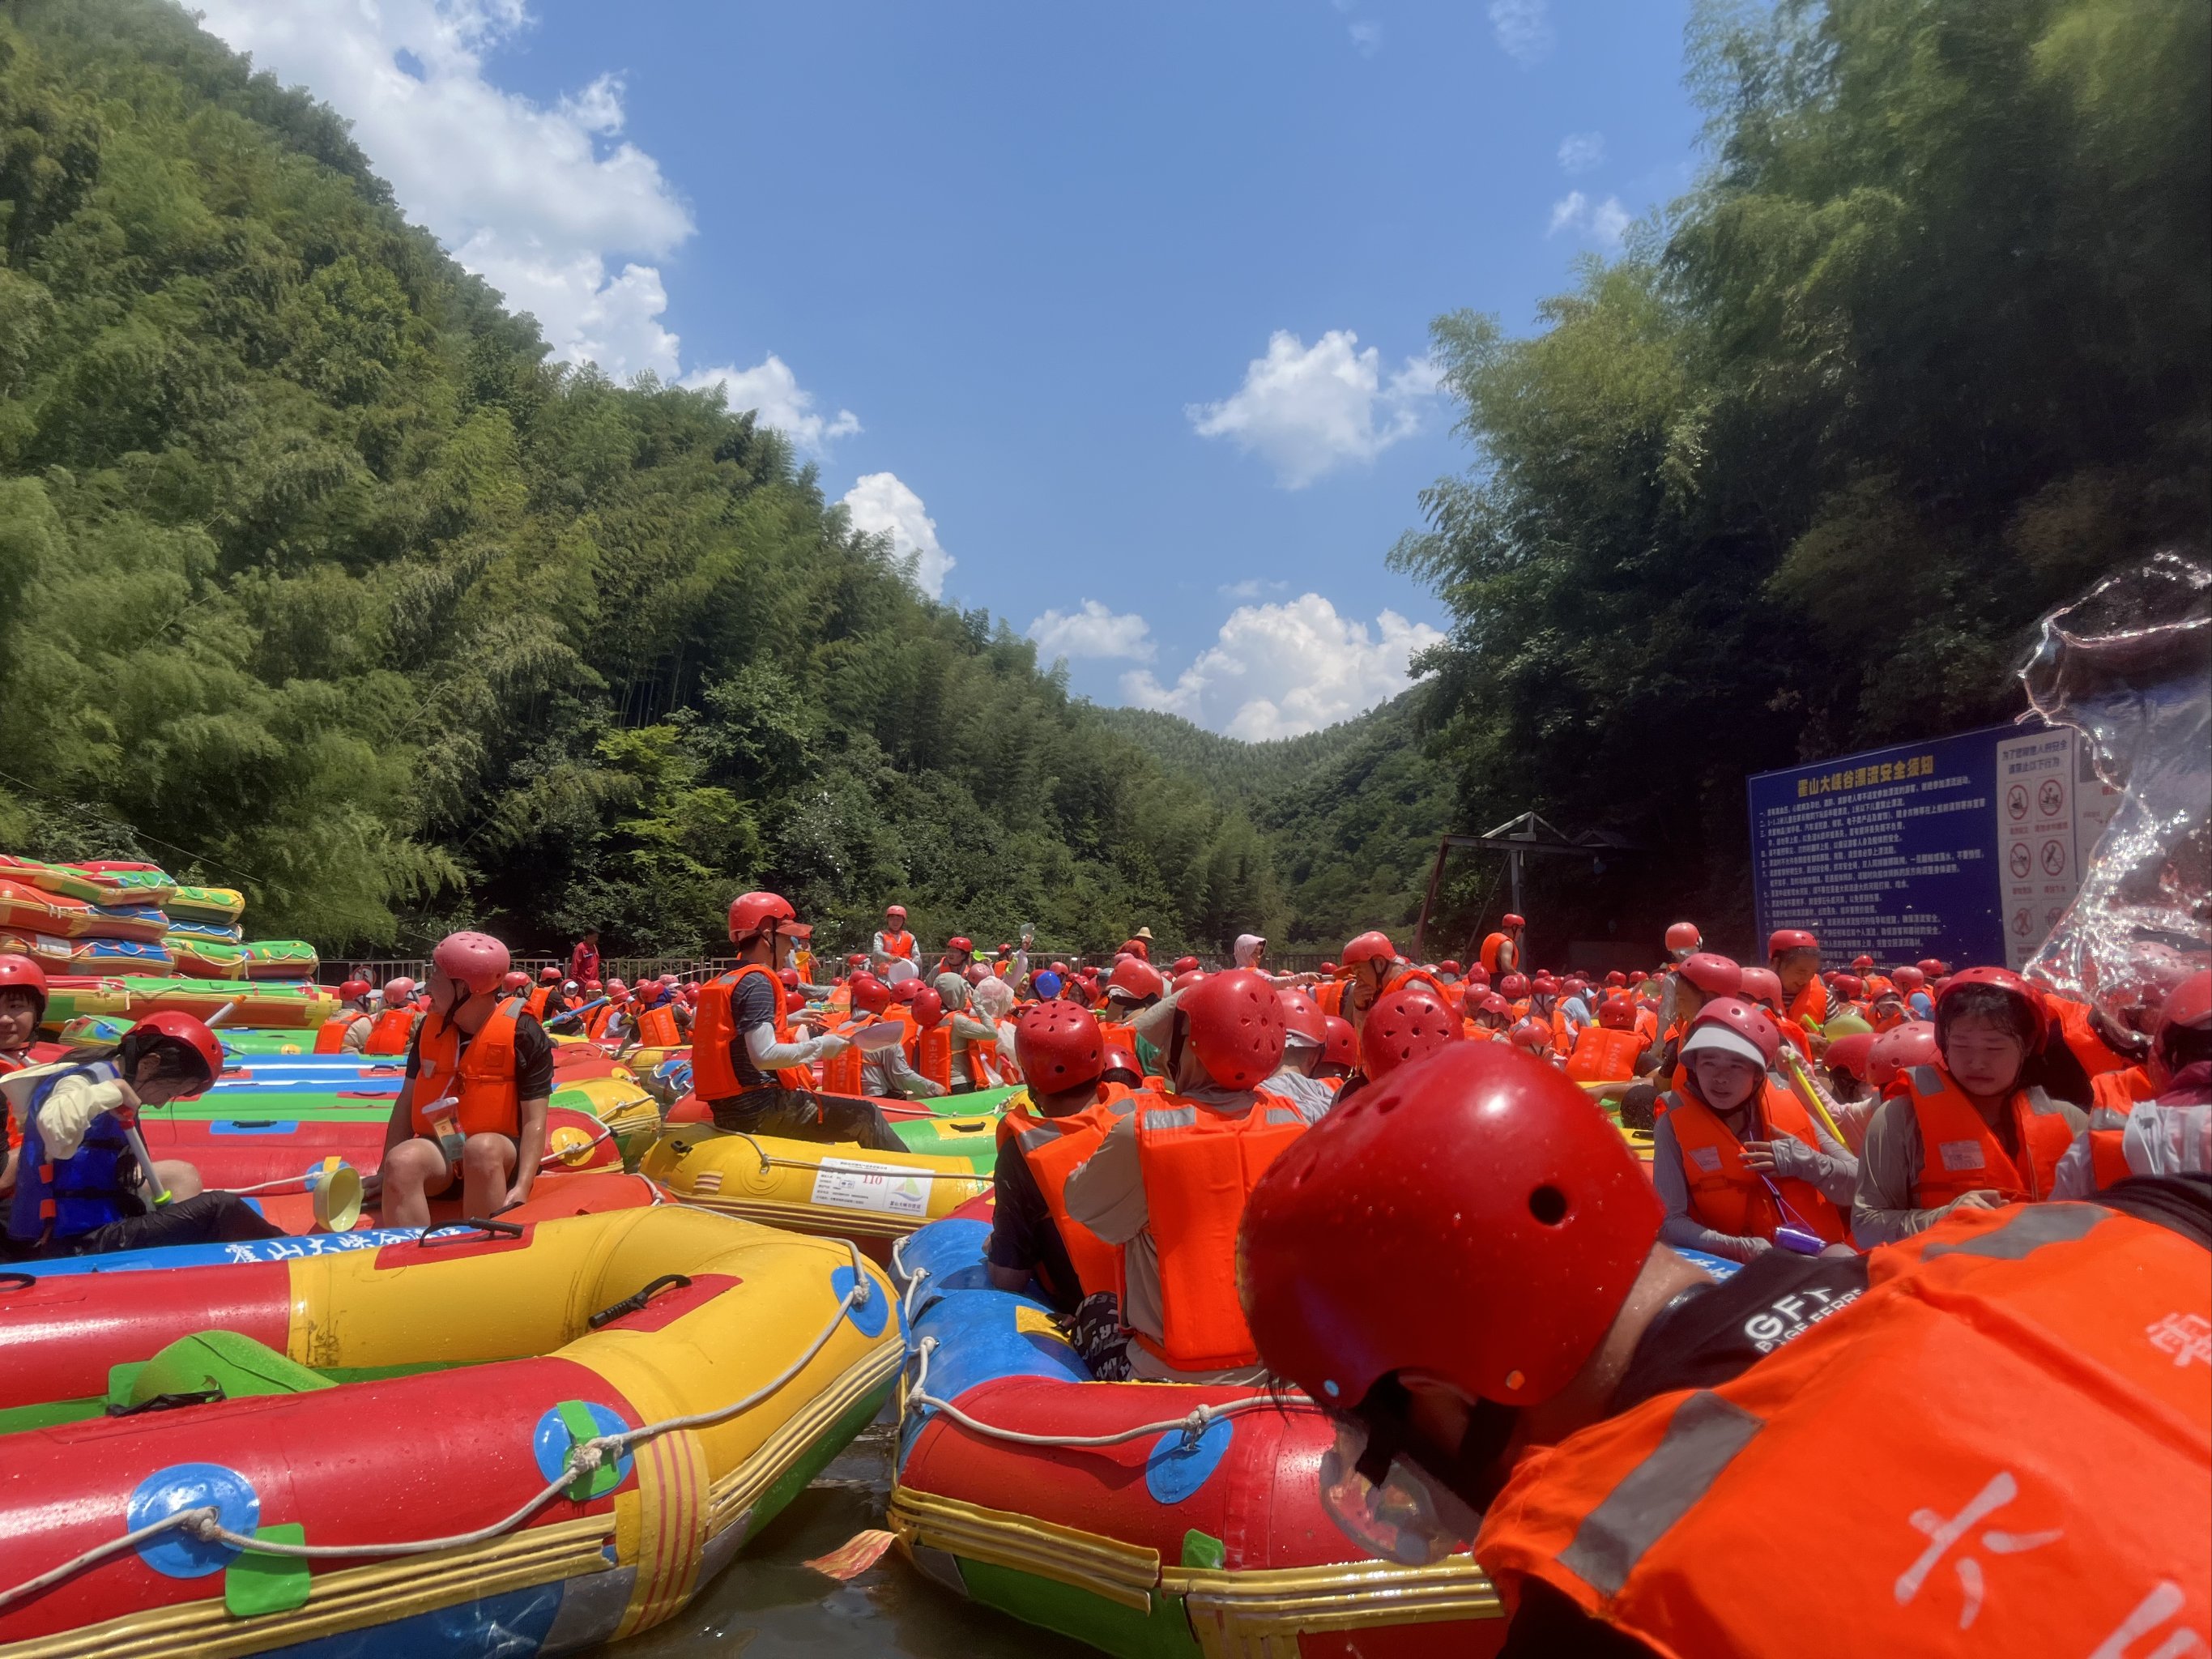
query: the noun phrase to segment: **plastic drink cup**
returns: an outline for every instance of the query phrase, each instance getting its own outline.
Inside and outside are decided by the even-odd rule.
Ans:
[[[464,1155],[465,1138],[458,1122],[458,1103],[448,1097],[430,1104],[426,1110],[432,1133],[449,1164],[459,1164]]]

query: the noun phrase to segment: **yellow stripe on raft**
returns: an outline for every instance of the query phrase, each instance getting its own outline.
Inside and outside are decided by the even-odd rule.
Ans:
[[[640,1171],[687,1204],[789,1230],[841,1238],[896,1238],[936,1219],[988,1189],[992,1182],[963,1158],[872,1151],[850,1143],[828,1145],[769,1136],[725,1133],[701,1124],[666,1128],[642,1158]]]

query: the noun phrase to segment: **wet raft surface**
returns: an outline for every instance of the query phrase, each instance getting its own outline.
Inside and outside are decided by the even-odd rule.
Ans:
[[[969,1602],[917,1573],[894,1547],[870,1571],[842,1584],[802,1565],[842,1545],[856,1533],[884,1525],[896,1438],[896,1407],[890,1407],[689,1607],[662,1626],[597,1651],[609,1659],[695,1659],[695,1656],[744,1654],[750,1659],[853,1654],[907,1656],[915,1659],[1098,1659],[1096,1650]]]

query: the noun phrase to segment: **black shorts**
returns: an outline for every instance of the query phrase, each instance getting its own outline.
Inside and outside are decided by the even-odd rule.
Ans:
[[[908,1151],[877,1107],[866,1100],[769,1086],[708,1103],[715,1127],[724,1130],[826,1143],[856,1142],[866,1149],[890,1152]]]
[[[425,1185],[425,1196],[441,1195],[459,1188],[463,1179],[459,1166],[449,1163],[446,1166],[448,1177],[445,1184],[435,1188]],[[514,1137],[501,1135],[513,1151],[515,1170],[520,1170],[520,1146]],[[428,1140],[434,1146],[438,1144],[434,1135],[418,1135],[414,1138]],[[515,1171],[510,1170],[510,1181]],[[488,1133],[493,1132],[476,1132]]]

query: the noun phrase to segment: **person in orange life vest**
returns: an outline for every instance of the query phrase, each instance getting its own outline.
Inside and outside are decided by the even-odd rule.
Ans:
[[[1526,926],[1524,918],[1510,913],[1502,917],[1498,929],[1486,936],[1479,950],[1479,958],[1483,969],[1494,978],[1520,969],[1522,963],[1522,942]]]
[[[886,907],[884,925],[872,938],[870,952],[879,966],[885,967],[894,958],[916,964],[919,953],[918,943],[908,927],[908,913],[904,906],[894,903]]]
[[[965,935],[953,935],[947,939],[945,947],[930,976],[933,984],[948,974],[963,975],[973,959],[973,940]],[[940,995],[944,988],[939,984]]]
[[[1558,997],[1551,1016],[1554,1030],[1555,1047],[1561,1054],[1571,1054],[1578,1031],[1594,1019],[1588,980],[1579,975],[1569,975],[1560,982]]]
[[[314,1053],[360,1053],[375,1018],[370,1006],[374,989],[368,981],[353,976],[335,988],[339,1008],[318,1030],[314,1044]]]
[[[11,952],[0,955],[0,1076],[60,1058],[64,1051],[59,1045],[51,1045],[51,1054],[38,1054],[38,1031],[49,1001],[49,988],[43,968],[30,957]],[[0,1197],[13,1191],[21,1133],[12,1114],[6,1114],[6,1152],[4,1167],[0,1167]]]
[[[1553,1031],[1548,1023],[1530,1015],[1518,1019],[1508,1028],[1504,1039],[1507,1043],[1521,1049],[1534,1058],[1548,1059],[1552,1054]]]
[[[1338,1093],[1333,1104],[1349,1101],[1405,1066],[1428,1055],[1449,1042],[1463,1040],[1460,1018],[1430,986],[1416,983],[1390,989],[1378,998],[1359,1032],[1360,1066]]]
[[[1324,1015],[1325,1036],[1322,1054],[1315,1067],[1314,1075],[1322,1080],[1346,1081],[1358,1065],[1358,1036],[1349,1023],[1336,1015]]]
[[[951,1091],[957,1095],[994,1085],[997,1078],[992,1066],[998,1035],[995,1025],[980,1016],[973,1005],[976,984],[963,975],[947,973],[938,977],[935,988],[945,1012],[945,1028],[949,1045]],[[979,965],[973,964],[979,978],[985,977]]]
[[[617,978],[605,981],[592,995],[600,1005],[584,1016],[583,1030],[586,1038],[596,1042],[606,1037],[628,999],[628,988],[623,981]]]
[[[2144,1066],[2095,1079],[2100,1087],[2112,1079],[2134,1079],[2125,1093],[2113,1088],[2091,1115],[2091,1128],[2077,1137],[2060,1163],[2054,1183],[2054,1197],[2085,1197],[2130,1176],[2212,1171],[2212,971],[2199,971],[2166,994],[2156,1019],[2150,1053]]]
[[[1833,1040],[1824,1051],[1813,1080],[1855,1158],[1863,1151],[1866,1126],[1883,1099],[1880,1091],[1874,1086],[1873,1047],[1881,1033],[1871,1031],[1849,1034]]]
[[[559,969],[549,966],[540,971],[537,986],[526,994],[525,1012],[541,1023],[551,1014],[562,1012],[565,1005],[561,1002],[561,975]]]
[[[1288,1097],[1316,1115],[1328,1110],[1338,1095],[1341,1084],[1318,1075],[1328,1041],[1327,1018],[1311,997],[1302,988],[1278,987],[1278,997],[1285,1023],[1285,1044],[1282,1063],[1261,1086],[1264,1092]]]
[[[692,1046],[695,1095],[708,1106],[714,1125],[724,1131],[773,1135],[821,1142],[856,1142],[872,1150],[905,1151],[878,1109],[864,1099],[825,1096],[812,1088],[811,1065],[844,1052],[848,1040],[835,1034],[811,1035],[810,1025],[791,1019],[778,971],[788,964],[796,940],[811,933],[787,899],[770,891],[740,894],[728,907],[728,928],[739,965],[699,992]]]
[[[1281,1156],[1249,1197],[1238,1253],[1243,1307],[1266,1365],[1334,1418],[1339,1433],[1316,1472],[1321,1505],[1367,1553],[1413,1565],[1467,1549],[1499,1589],[1508,1620],[1499,1659],[1577,1656],[2069,1654],[2198,1651],[2207,1598],[2203,1376],[2174,1364],[2211,1311],[2212,1182],[2138,1180],[2047,1228],[2021,1216],[1960,1215],[1928,1239],[1869,1257],[1771,1252],[1718,1281],[1660,1240],[1662,1212],[1632,1151],[1566,1081],[1495,1044],[1454,1045],[1334,1113]],[[1743,1562],[1744,1544],[1819,1492],[1817,1505],[1862,1547],[1822,1557],[1819,1620]],[[2045,1428],[2022,1455],[2022,1424]]]
[[[1059,1003],[1027,1008],[1017,1027],[1014,1053],[1028,1082],[1000,1121],[991,1236],[985,1254],[994,1287],[1020,1292],[1034,1275],[1053,1307],[1071,1314],[1087,1296],[1114,1291],[1118,1271],[1117,1251],[1067,1216],[1063,1188],[1120,1117],[1130,1115],[1130,1089],[1109,1090],[1102,1081],[1107,1052],[1095,1020],[1072,1005]]]
[[[1752,966],[1741,969],[1737,997],[1765,1010],[1774,1019],[1780,1035],[1808,1060],[1814,1056],[1815,1044],[1812,1035],[1798,1022],[1785,1016],[1787,1002],[1778,975],[1770,969]]]
[[[1361,934],[1348,943],[1342,954],[1342,988],[1334,1012],[1358,1029],[1363,1025],[1367,1012],[1383,992],[1406,981],[1422,981],[1442,994],[1431,975],[1401,960],[1388,934],[1377,930]],[[1325,1012],[1331,1012],[1328,1001],[1322,1001]]]
[[[567,976],[583,987],[599,977],[600,955],[599,946],[599,933],[597,927],[586,927],[579,941],[572,950]]]
[[[465,1216],[486,1218],[528,1199],[544,1155],[547,1109],[554,1076],[551,1041],[522,1000],[500,992],[511,958],[505,944],[480,933],[461,931],[441,940],[432,954],[431,1011],[416,1033],[406,1059],[406,1077],[393,1106],[381,1169],[382,1212],[387,1225],[419,1228],[429,1224],[428,1200],[459,1185]]]
[[[366,1027],[356,1026],[343,1035],[342,1051],[395,1057],[406,1053],[422,1018],[416,1005],[417,984],[411,977],[399,976],[387,981],[380,994],[378,1006]]]
[[[638,981],[625,1007],[625,1028],[622,1047],[669,1048],[682,1046],[683,1034],[677,1020],[673,1000],[664,980],[649,976]]]
[[[1679,1050],[1688,1025],[1706,1001],[1713,997],[1738,995],[1744,971],[1733,960],[1711,952],[1697,952],[1684,959],[1668,977],[1672,993],[1673,1021],[1662,1028],[1661,1040],[1641,1057],[1638,1073],[1668,1086],[1679,1086]]]
[[[1957,1210],[2045,1200],[2051,1195],[2057,1164],[2088,1120],[2081,1109],[2026,1083],[2026,1073],[2046,1036],[2046,1017],[2034,989],[2007,969],[1975,968],[1953,977],[1936,1002],[1936,1060],[1904,1073],[1901,1090],[1877,1111],[1868,1127],[1853,1215],[1853,1235],[1863,1249],[1907,1238]]]
[[[1581,1027],[1567,1055],[1565,1069],[1569,1078],[1577,1082],[1629,1082],[1635,1077],[1634,1066],[1643,1042],[1635,1028],[1635,1010],[1626,996],[1614,995],[1601,1000],[1595,1020]]]
[[[1117,1033],[1124,1034],[1124,1040],[1133,1040],[1133,1024],[1139,1014],[1158,1004],[1166,992],[1166,984],[1159,972],[1140,958],[1128,956],[1115,966],[1106,987],[1106,1006],[1097,1022],[1110,1038]]]
[[[945,1094],[945,1087],[914,1070],[909,1049],[915,1038],[911,1018],[903,1012],[909,1001],[894,1003],[893,988],[870,974],[856,973],[851,981],[854,1010],[857,1018],[894,1020],[903,1028],[901,1043],[861,1051],[860,1093],[876,1098],[922,1098]]]
[[[1109,1245],[1122,1247],[1121,1320],[1135,1334],[1130,1358],[1136,1375],[1152,1381],[1255,1382],[1262,1377],[1235,1299],[1233,1249],[1244,1198],[1269,1161],[1304,1131],[1313,1115],[1285,1097],[1265,1094],[1260,1087],[1281,1064],[1284,1018],[1275,988],[1258,972],[1234,969],[1215,975],[1147,1014],[1140,1028],[1156,1032],[1169,1069],[1167,1090],[1139,1095],[1137,1113],[1119,1121],[1065,1185],[1066,1212]]]
[[[1668,1244],[1738,1261],[1749,1261],[1778,1244],[1811,1253],[1828,1245],[1848,1250],[1846,1218],[1855,1194],[1858,1164],[1847,1148],[1828,1135],[1771,1073],[1783,1036],[1767,1012],[1738,998],[1717,998],[1704,1006],[1682,1045],[1687,1084],[1655,1124],[1651,1180],[1668,1214],[1660,1236]]]
[[[1817,1027],[1827,1019],[1831,1005],[1828,992],[1820,977],[1820,952],[1816,937],[1808,930],[1784,928],[1771,933],[1768,943],[1769,965],[1782,983],[1784,1018],[1805,1027]]]
[[[1475,1034],[1480,1040],[1493,1040],[1503,1036],[1512,1022],[1510,1005],[1502,994],[1493,991],[1486,993],[1472,1003],[1473,1012],[1468,1017],[1478,1030]]]

